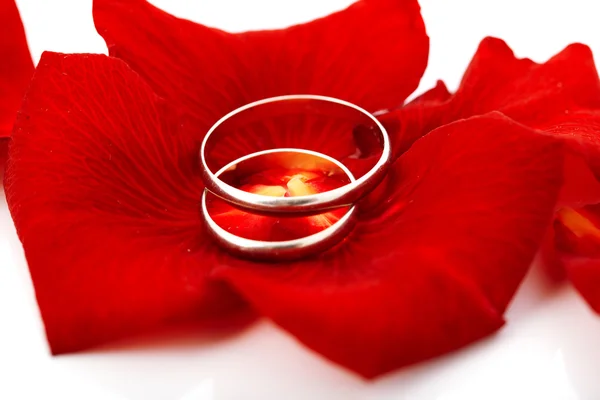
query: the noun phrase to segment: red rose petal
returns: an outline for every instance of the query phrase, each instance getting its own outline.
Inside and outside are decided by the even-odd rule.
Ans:
[[[562,206],[579,207],[600,202],[600,184],[590,167],[587,159],[578,152],[573,149],[566,158],[564,174],[565,180],[557,208]]]
[[[541,129],[562,139],[570,146],[571,152],[565,167],[566,183],[562,190],[561,199],[554,227],[555,232],[551,242],[542,248],[544,258],[554,271],[559,270],[560,274],[567,277],[588,303],[596,312],[600,312],[600,232],[597,228],[600,224],[600,111],[583,111],[559,116]]]
[[[481,43],[468,68],[456,93],[444,102],[443,88],[437,102],[419,103],[417,107],[406,107],[380,117],[387,124],[396,146],[396,154],[401,154],[416,140],[435,128],[456,120],[493,111],[499,111],[521,123],[535,128],[546,124],[558,116],[575,110],[600,108],[600,83],[591,52],[587,46],[579,44],[572,44],[543,64],[538,64],[528,59],[517,59],[510,48],[501,40],[493,38],[485,38]]]
[[[2,27],[2,35],[0,35],[0,79],[0,178],[4,171],[8,141],[4,139],[10,137],[18,108],[21,103],[23,94],[33,72],[33,65],[27,44],[25,34],[18,10],[13,0],[0,0],[0,23]]]
[[[433,101],[417,103],[379,117],[394,138],[396,154],[400,154],[412,145],[415,140],[437,127],[455,120],[496,110],[530,127],[543,130],[564,140],[570,147],[571,153],[566,159],[564,172],[565,184],[562,190],[559,207],[565,206],[578,208],[588,204],[600,203],[600,185],[597,180],[600,176],[600,102],[600,83],[590,48],[580,44],[572,44],[543,64],[537,64],[528,59],[517,59],[505,43],[497,39],[487,38],[482,42],[469,67],[456,93],[447,99],[443,89],[435,88],[431,92],[439,91],[438,95],[432,95]],[[548,232],[548,241],[541,249],[545,263],[553,276],[558,277],[566,275],[580,279],[587,274],[600,274],[590,265],[599,265],[594,258],[587,258],[590,266],[573,273],[571,263],[581,265],[585,262],[577,258],[577,252],[568,255],[554,249],[555,241],[560,247],[565,236]],[[579,289],[590,304],[594,304],[595,293]],[[576,287],[590,288],[592,284],[583,285],[575,283]],[[598,281],[590,275],[589,282]]]
[[[213,261],[213,248],[206,242],[198,207],[202,186],[197,170],[197,149],[178,129],[179,119],[123,61],[100,55],[68,55],[44,52],[15,126],[5,180],[8,205],[24,248],[51,348],[54,353],[74,351],[112,339],[175,322],[199,320],[212,314],[218,315],[241,304],[239,298],[220,284],[208,284],[206,274]]]
[[[412,106],[442,103],[450,99],[452,95],[448,90],[446,86],[442,80],[438,80],[435,87],[432,88],[427,91],[414,99],[404,107],[412,107]]]
[[[597,109],[574,112],[569,112],[565,114],[561,114],[543,124],[538,125],[539,129],[554,135],[566,141],[573,150],[574,153],[579,155],[585,160],[591,171],[595,175],[597,179],[600,179],[600,104]]]
[[[567,276],[577,290],[586,300],[589,305],[596,313],[600,314],[600,258],[582,258],[574,257],[572,258],[566,258],[566,270]]]
[[[436,130],[420,140],[395,163],[388,180],[393,188],[378,206],[382,211],[363,215],[355,230],[341,245],[315,258],[285,265],[261,265],[232,259],[216,271],[216,275],[230,282],[261,312],[289,331],[310,348],[366,377],[373,377],[398,367],[458,348],[493,332],[503,324],[502,314],[526,272],[540,244],[551,219],[561,182],[563,148],[559,141],[521,126],[500,115],[491,115],[454,123]]]
[[[351,101],[371,111],[397,107],[416,88],[426,65],[428,50],[428,40],[416,0],[361,0],[347,9],[308,23],[280,30],[251,32],[232,34],[173,17],[142,0],[94,0],[94,19],[98,31],[105,39],[111,55],[123,59],[148,82],[157,93],[173,102],[188,118],[185,125],[199,141],[211,124],[231,110],[253,101],[272,96],[303,93],[327,95]],[[241,135],[239,140],[228,140],[220,152],[230,152],[230,160],[254,151],[287,145],[318,150],[341,159],[354,153],[354,146],[348,146],[349,136],[332,134],[329,130],[311,128],[298,132],[292,140],[278,129],[263,129],[260,135]]]
[[[10,136],[18,107],[20,106],[23,94],[33,72],[33,65],[27,44],[24,29],[20,19],[18,10],[13,0],[0,0],[0,22],[2,26],[2,35],[0,35],[0,76],[0,138]]]

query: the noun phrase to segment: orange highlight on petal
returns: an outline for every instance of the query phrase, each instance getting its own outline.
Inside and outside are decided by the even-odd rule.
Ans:
[[[600,230],[596,225],[583,215],[574,209],[565,206],[558,211],[557,216],[561,223],[567,228],[576,236],[580,238],[585,237],[593,237],[600,240]]]

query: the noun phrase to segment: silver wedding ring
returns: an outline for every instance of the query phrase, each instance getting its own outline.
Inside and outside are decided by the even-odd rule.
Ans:
[[[352,230],[355,220],[356,209],[353,205],[340,219],[330,226],[315,234],[292,240],[282,241],[261,241],[244,238],[231,233],[224,229],[215,222],[208,211],[207,198],[210,192],[206,188],[203,193],[201,204],[202,216],[208,230],[220,245],[229,251],[237,255],[254,259],[269,260],[288,260],[298,258],[323,251],[339,242]],[[301,149],[273,149],[250,154],[225,166],[215,174],[218,178],[224,173],[235,168],[243,162],[267,155],[287,152],[300,153],[320,157],[329,161],[334,164],[344,172],[351,182],[355,181],[353,174],[340,162],[332,158],[319,153]]]
[[[378,185],[386,175],[391,161],[391,149],[389,137],[385,129],[376,118],[363,109],[349,102],[329,97],[314,95],[289,95],[269,98],[251,103],[232,111],[214,124],[205,136],[200,149],[201,172],[205,187],[201,202],[201,213],[207,230],[222,247],[239,256],[264,260],[294,259],[321,252],[341,241],[351,231],[355,221],[356,208],[354,204]],[[259,122],[264,118],[294,116],[307,114],[318,118],[331,118],[344,121],[350,127],[359,127],[373,135],[381,147],[381,155],[369,171],[357,178],[339,161],[325,154],[307,149],[289,148],[278,148],[259,151],[229,160],[214,173],[209,165],[210,154],[220,140],[244,126]],[[288,167],[293,167],[293,154],[301,154],[322,160],[330,165],[334,165],[342,172],[349,183],[335,189],[315,194],[291,197],[273,197],[242,191],[219,178],[228,172],[242,169],[261,157],[275,157],[279,160],[287,158]],[[210,215],[207,205],[207,196],[213,194],[233,206],[252,213],[265,215],[265,218],[281,218],[320,214],[329,210],[349,207],[348,211],[337,221],[317,233],[296,239],[283,241],[260,241],[238,236],[218,225]]]
[[[229,113],[214,124],[205,136],[200,149],[200,156],[203,180],[207,189],[219,197],[244,209],[269,213],[314,212],[354,204],[381,182],[387,172],[391,159],[391,145],[386,130],[376,118],[363,109],[349,102],[329,97],[314,95],[289,95],[269,98],[247,104]],[[294,197],[269,197],[246,192],[229,185],[222,181],[211,170],[207,161],[208,152],[220,138],[243,124],[247,124],[266,115],[307,113],[331,115],[372,129],[381,143],[382,149],[380,158],[367,173],[345,186],[329,191],[311,195]]]

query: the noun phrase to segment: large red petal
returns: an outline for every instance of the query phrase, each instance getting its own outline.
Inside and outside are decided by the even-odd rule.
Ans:
[[[371,111],[397,107],[416,88],[426,65],[428,50],[428,40],[416,0],[362,0],[344,10],[315,21],[281,30],[261,31],[232,34],[173,17],[142,0],[94,0],[94,19],[98,31],[105,39],[111,55],[123,59],[149,83],[155,92],[176,104],[188,117],[186,123],[197,139],[201,139],[210,125],[231,110],[250,102],[272,96],[303,93],[327,95],[351,101]],[[348,135],[339,135],[339,140],[326,129],[307,129],[294,136],[293,146],[323,151],[340,159],[355,153],[355,148],[347,145]],[[269,147],[280,147],[291,144],[280,130],[261,130],[261,136],[227,141],[228,150],[240,156]]]
[[[561,184],[563,145],[554,138],[532,131],[498,114],[453,123],[435,131],[420,140],[395,163],[388,179],[392,188],[378,206],[381,210],[363,215],[354,232],[340,245],[316,258],[286,265],[263,265],[231,260],[217,270],[216,274],[231,283],[261,312],[289,331],[308,346],[327,357],[367,377],[372,377],[401,366],[458,348],[493,332],[503,324],[502,315],[528,268],[550,222]]]
[[[396,153],[400,154],[419,138],[437,127],[456,120],[493,111],[499,111],[521,123],[535,128],[546,124],[558,116],[582,109],[600,109],[600,83],[591,52],[587,46],[579,44],[572,44],[543,64],[538,64],[528,59],[518,59],[503,41],[493,38],[487,38],[482,41],[467,70],[456,93],[445,100],[442,88],[437,90],[443,94],[437,97],[435,101],[414,103],[381,117],[387,123],[394,138]]]
[[[420,137],[437,127],[455,120],[495,110],[500,111],[514,119],[531,127],[543,130],[564,140],[571,149],[565,163],[565,184],[562,190],[559,207],[579,207],[600,202],[600,123],[600,83],[590,48],[580,44],[572,44],[543,64],[538,64],[528,59],[517,59],[505,43],[497,39],[487,38],[481,44],[461,82],[455,95],[447,96],[439,85],[424,97],[430,101],[418,101],[381,117],[394,139],[396,154],[400,154],[408,148]],[[578,258],[577,251],[567,254],[554,248],[555,240],[560,247],[565,236],[549,232],[548,237],[553,243],[545,243],[542,249],[544,258],[555,276],[577,277],[575,285],[592,306],[598,309],[594,302],[597,297],[594,274],[600,275],[600,271],[594,271],[599,264],[594,257]]]
[[[239,299],[222,285],[207,283],[206,275],[213,259],[213,249],[206,243],[198,209],[202,185],[197,170],[197,155],[195,145],[178,131],[179,119],[123,61],[100,55],[68,55],[44,52],[16,122],[5,178],[7,201],[25,252],[51,348],[54,353],[74,351],[118,337],[180,321],[198,320],[240,304]]]
[[[17,8],[13,0],[0,0],[0,23],[2,30],[0,37],[0,169],[3,169],[4,165],[7,142],[3,139],[10,136],[17,111],[21,102],[23,94],[33,72],[33,63],[28,48],[24,30]]]

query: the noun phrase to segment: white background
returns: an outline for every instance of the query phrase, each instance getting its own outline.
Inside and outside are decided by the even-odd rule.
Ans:
[[[600,317],[593,314],[569,286],[551,286],[534,268],[507,313],[508,325],[496,335],[455,353],[397,371],[371,382],[364,381],[303,348],[288,335],[267,322],[260,322],[238,334],[223,338],[188,330],[165,336],[125,342],[89,352],[53,358],[49,355],[26,264],[2,195],[0,206],[0,399],[57,399],[61,400],[102,399],[134,400],[285,399],[426,399],[438,400],[501,399],[600,399]],[[595,0],[563,1],[543,0],[421,0],[423,14],[431,40],[430,63],[418,92],[433,86],[437,79],[443,79],[451,89],[455,88],[479,41],[487,35],[502,37],[520,55],[542,62],[574,40],[591,45],[598,61],[600,56],[600,4]],[[347,6],[351,0],[153,0],[154,4],[177,15],[232,31],[279,27],[309,20]],[[17,0],[25,25],[33,57],[36,63],[44,49],[66,52],[105,52],[104,41],[95,33],[91,13],[91,0]]]

